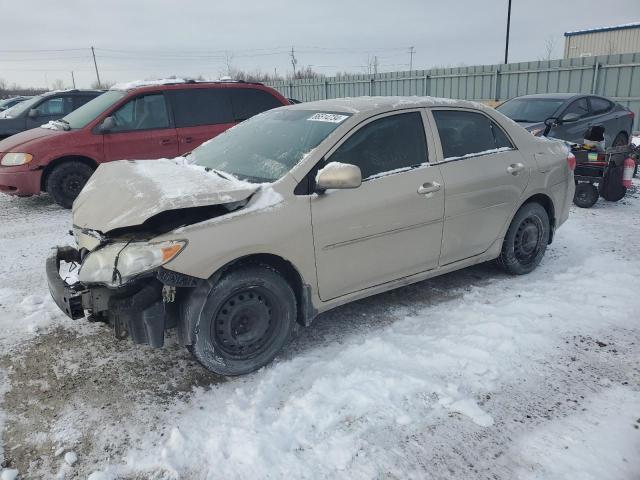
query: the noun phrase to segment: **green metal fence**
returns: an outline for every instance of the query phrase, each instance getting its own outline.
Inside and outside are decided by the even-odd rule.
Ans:
[[[289,81],[273,82],[269,84],[287,97],[305,101],[365,95],[427,95],[488,102],[498,102],[520,95],[538,93],[571,92],[603,95],[628,107],[636,113],[634,130],[640,130],[640,53],[634,53],[556,60],[489,65],[382,73],[375,75],[368,74]]]

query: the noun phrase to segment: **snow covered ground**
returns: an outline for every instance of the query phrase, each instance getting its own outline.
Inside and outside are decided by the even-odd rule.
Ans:
[[[640,195],[638,185],[618,204],[600,201],[590,210],[573,209],[569,221],[560,229],[540,268],[526,277],[508,277],[486,264],[360,301],[325,314],[300,334],[276,363],[243,378],[225,379],[206,373],[174,340],[162,351],[115,341],[106,327],[65,319],[49,299],[43,269],[49,246],[69,242],[70,215],[44,197],[23,199],[0,196],[0,456],[5,480],[18,471],[23,478],[153,478],[244,479],[248,478],[339,479],[461,478],[524,479],[640,479]]]

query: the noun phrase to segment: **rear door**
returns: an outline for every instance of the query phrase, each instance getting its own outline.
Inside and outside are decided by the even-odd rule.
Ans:
[[[103,135],[105,161],[127,159],[147,159],[172,158],[178,155],[178,148],[177,135],[169,114],[169,109],[163,93],[154,93],[135,97],[121,107],[112,114],[116,124],[114,128]]]
[[[441,243],[444,190],[438,166],[429,163],[432,148],[428,148],[422,112],[416,110],[405,113],[393,113],[377,117],[366,122],[330,152],[325,161],[354,164],[360,167],[363,177],[362,186],[348,190],[329,190],[311,197],[312,220],[319,292],[320,298],[324,301],[431,269],[437,266]]]
[[[171,90],[167,92],[171,102],[175,121],[178,144],[178,153],[182,155],[192,150],[204,142],[223,132],[235,124],[232,108],[230,92],[228,88],[190,88],[188,89]]]
[[[441,160],[439,164],[445,187],[445,212],[440,265],[445,265],[481,254],[492,245],[518,205],[529,180],[531,164],[515,147],[502,128],[484,113],[463,109],[432,109],[431,114],[438,133]]]
[[[69,95],[60,95],[53,97],[48,97],[38,105],[35,108],[39,115],[33,118],[27,115],[26,120],[26,128],[29,129],[38,127],[49,122],[50,121],[62,118],[73,110],[73,97]]]

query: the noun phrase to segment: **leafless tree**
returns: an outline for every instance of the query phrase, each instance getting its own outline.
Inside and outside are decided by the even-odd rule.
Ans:
[[[53,81],[51,88],[53,90],[61,90],[65,89],[65,87],[64,83],[61,79],[57,79]]]

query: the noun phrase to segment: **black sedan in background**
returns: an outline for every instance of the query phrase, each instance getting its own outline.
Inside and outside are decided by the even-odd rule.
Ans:
[[[600,96],[568,93],[554,93],[519,96],[511,99],[498,106],[497,110],[518,123],[538,137],[543,134],[545,129],[545,120],[550,119],[548,123],[552,126],[547,136],[565,140],[574,143],[582,143],[587,129],[591,126],[603,126],[605,130],[605,143],[606,147],[624,145],[628,144],[631,136],[634,119],[634,113],[625,107]]]

